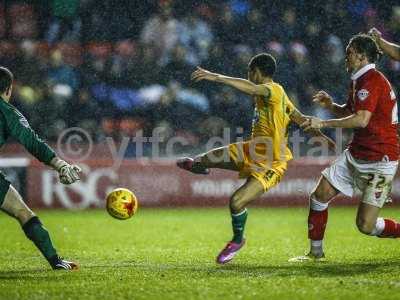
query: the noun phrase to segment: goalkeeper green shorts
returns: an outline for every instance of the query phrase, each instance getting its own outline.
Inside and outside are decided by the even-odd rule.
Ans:
[[[1,207],[4,201],[6,195],[9,189],[10,184],[11,184],[6,178],[4,174],[0,171],[0,207]]]

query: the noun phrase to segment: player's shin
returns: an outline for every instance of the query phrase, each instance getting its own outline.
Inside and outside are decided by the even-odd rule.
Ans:
[[[232,240],[233,242],[238,244],[242,243],[243,239],[245,226],[248,214],[247,209],[244,209],[244,210],[238,213],[231,213],[232,221],[233,236]]]
[[[57,253],[53,246],[48,233],[46,229],[42,225],[39,219],[29,208],[25,203],[20,195],[16,189],[11,185],[10,185],[6,194],[3,202],[1,206],[1,210],[2,210],[19,221],[26,236],[31,240],[44,256],[50,263],[53,259],[57,258]]]
[[[53,260],[57,260],[58,258],[56,250],[53,245],[48,232],[43,226],[38,217],[34,216],[24,224],[22,226],[23,231],[24,231],[26,236],[31,240],[40,251],[52,266],[54,264]]]
[[[319,256],[323,256],[323,240],[326,226],[328,218],[328,203],[323,203],[318,201],[314,195],[311,195],[310,200],[310,207],[308,219],[308,236],[310,240],[310,250],[312,255]]]

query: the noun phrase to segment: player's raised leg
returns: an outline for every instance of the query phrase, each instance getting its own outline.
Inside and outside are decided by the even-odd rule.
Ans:
[[[217,168],[230,170],[237,171],[238,169],[235,162],[231,160],[229,145],[224,147],[216,148],[197,156],[193,158],[187,157],[182,158],[177,160],[177,166],[181,168],[189,171],[196,174],[208,174],[210,168]]]
[[[236,254],[243,246],[245,244],[244,233],[248,213],[246,208],[247,204],[261,196],[264,192],[265,188],[261,182],[257,179],[253,177],[249,177],[245,183],[231,196],[230,201],[230,208],[232,223],[233,236],[231,241],[227,243],[227,244],[217,257],[217,263],[224,264],[232,260]]]
[[[396,172],[396,168],[393,168],[391,174],[366,174],[359,176],[358,180],[364,188],[362,198],[358,208],[356,223],[360,232],[365,234],[382,238],[396,238],[400,237],[400,224],[393,220],[385,218],[379,217],[380,211],[390,194],[393,177]]]
[[[377,223],[380,210],[380,208],[366,203],[360,202],[357,213],[356,222],[357,227],[360,232],[369,235],[377,235],[381,233],[382,225],[379,221]]]
[[[33,242],[49,263],[53,269],[62,269],[69,270],[78,269],[78,264],[64,260],[59,257],[56,250],[53,245],[48,232],[43,226],[40,220],[24,202],[20,195],[11,184],[7,191],[3,190],[3,202],[0,198],[0,209],[19,221],[26,236]]]
[[[382,238],[400,238],[400,223],[396,222],[395,220],[379,217],[380,208],[366,203],[360,202],[358,209],[356,223],[358,228],[361,233],[372,236],[376,236]]]
[[[329,182],[324,176],[321,176],[316,188],[311,194],[309,200],[308,230],[308,237],[310,241],[310,250],[308,254],[304,256],[301,256],[290,259],[291,262],[313,260],[319,260],[324,258],[323,244],[323,240],[328,218],[328,210],[329,202],[339,193]]]

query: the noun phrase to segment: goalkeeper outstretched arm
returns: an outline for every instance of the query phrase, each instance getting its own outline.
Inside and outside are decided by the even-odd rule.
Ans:
[[[6,131],[9,136],[11,136],[28,150],[36,158],[43,163],[52,167],[58,172],[61,183],[66,184],[70,184],[80,179],[79,174],[81,170],[78,166],[69,164],[57,156],[53,149],[44,142],[35,132],[30,126],[25,117],[15,108],[10,104],[2,100],[1,99],[0,106],[2,123],[6,124]]]

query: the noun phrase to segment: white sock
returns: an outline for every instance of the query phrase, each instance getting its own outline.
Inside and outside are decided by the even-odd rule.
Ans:
[[[321,240],[310,240],[311,242],[311,246],[316,248],[320,247],[322,248],[323,241]]]
[[[383,218],[377,218],[376,224],[374,229],[373,230],[370,234],[372,236],[379,236],[384,230],[385,226],[385,222]]]
[[[310,247],[311,253],[315,255],[319,255],[323,253],[323,241],[321,240],[310,240]]]

